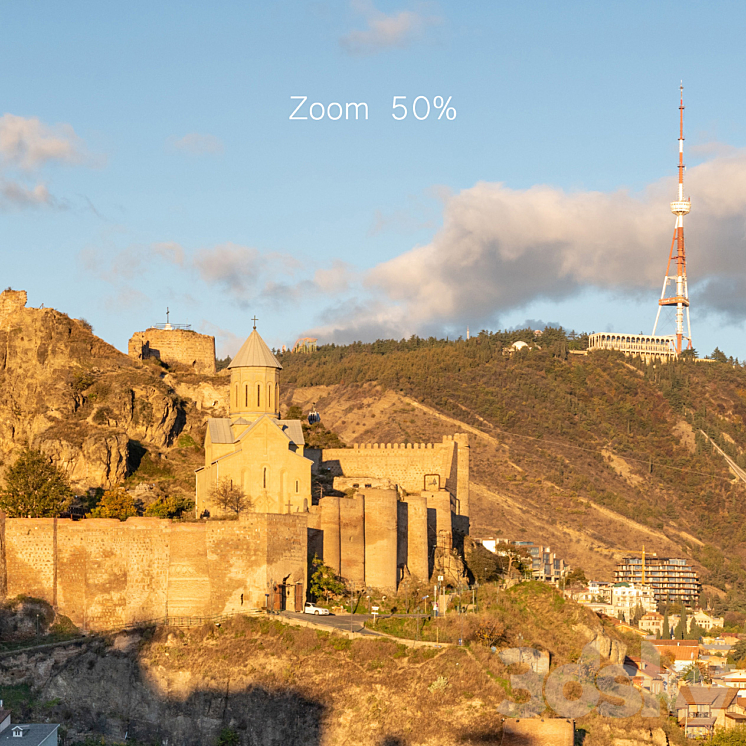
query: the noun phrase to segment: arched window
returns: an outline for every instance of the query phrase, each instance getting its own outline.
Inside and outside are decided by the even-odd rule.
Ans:
[[[263,488],[266,489],[267,487],[267,469],[268,468],[264,467],[263,472]]]
[[[237,383],[235,386],[235,406],[238,407],[238,394],[239,388]]]
[[[245,384],[245,407],[248,408],[248,384]]]
[[[299,482],[297,479],[295,482],[295,492],[298,493],[299,493]]]
[[[275,383],[275,406],[278,412],[279,412],[279,383]]]
[[[271,412],[272,404],[272,384],[268,382],[267,389],[267,410]]]
[[[261,406],[260,402],[261,390],[261,384],[257,384],[257,409]]]

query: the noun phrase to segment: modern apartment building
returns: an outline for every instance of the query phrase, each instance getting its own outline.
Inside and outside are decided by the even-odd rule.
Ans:
[[[688,560],[682,558],[660,557],[654,554],[646,556],[643,552],[643,556],[633,557],[625,557],[616,565],[615,581],[651,586],[657,604],[680,603],[689,608],[696,608],[701,590],[701,585],[698,574],[691,566]]]

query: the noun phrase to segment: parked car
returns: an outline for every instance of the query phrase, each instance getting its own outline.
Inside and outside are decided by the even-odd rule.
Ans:
[[[308,614],[321,615],[328,615],[330,614],[329,610],[315,605],[307,601],[304,608],[304,613]]]

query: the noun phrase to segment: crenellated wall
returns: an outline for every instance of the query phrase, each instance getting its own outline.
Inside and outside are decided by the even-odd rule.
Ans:
[[[124,522],[112,519],[0,519],[7,596],[27,595],[45,599],[76,624],[86,629],[108,629],[167,616],[209,616],[265,606],[265,595],[275,583],[290,587],[301,582],[305,596],[307,559],[307,514],[282,515],[249,513],[237,521],[215,521],[182,523],[154,518],[130,518]]]
[[[462,433],[443,437],[442,443],[430,444],[389,444],[366,444],[344,449],[324,449],[321,454],[320,467],[329,469],[331,475],[344,479],[344,484],[365,489],[367,483],[372,487],[384,487],[384,483],[397,484],[407,492],[418,493],[424,490],[433,491],[446,490],[456,498],[455,512],[460,515],[469,516],[469,450],[468,435]]]

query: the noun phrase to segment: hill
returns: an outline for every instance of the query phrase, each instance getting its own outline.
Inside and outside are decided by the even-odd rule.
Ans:
[[[534,540],[549,545],[574,566],[593,576],[610,578],[617,558],[633,550],[683,555],[697,562],[715,609],[735,612],[730,621],[746,620],[746,535],[742,506],[746,492],[711,442],[746,467],[746,372],[739,363],[683,361],[652,366],[612,353],[582,354],[583,339],[547,328],[537,343],[533,330],[481,335],[468,340],[419,339],[321,347],[313,354],[282,354],[282,407],[319,408],[323,421],[306,433],[312,443],[429,442],[459,430],[471,433],[472,533]],[[0,319],[0,460],[7,466],[21,447],[40,448],[65,469],[79,493],[123,483],[149,501],[168,493],[194,498],[194,469],[202,463],[205,418],[225,414],[228,372],[207,378],[153,361],[135,362],[94,335],[87,324],[54,310],[17,307]],[[509,345],[521,338],[533,348],[507,355]]]
[[[74,319],[54,309],[27,308],[22,303],[0,317],[0,466],[12,463],[15,453],[26,446],[41,450],[65,470],[76,491],[98,490],[125,482],[164,485],[168,491],[193,497],[193,470],[203,457],[197,444],[202,442],[204,430],[203,402],[220,412],[225,376],[210,379],[167,368],[154,361],[136,362],[94,335],[86,322]]]
[[[146,744],[170,742],[192,746],[231,744],[375,745],[380,746],[501,743],[501,715],[496,707],[507,698],[521,699],[511,687],[510,675],[521,672],[520,665],[506,666],[489,647],[475,642],[466,647],[409,647],[387,638],[347,637],[320,629],[291,627],[279,620],[238,616],[222,623],[184,629],[162,628],[87,639],[49,649],[19,653],[0,659],[0,697],[13,709],[15,721],[41,719],[64,723],[67,744],[123,743]],[[597,618],[572,602],[565,602],[553,588],[529,582],[509,593],[508,605],[527,623],[527,631],[540,633],[556,667],[575,657],[594,635],[604,634]],[[592,714],[577,723],[585,746],[613,746],[615,737],[626,736],[631,746],[649,742],[650,729],[671,731],[671,744],[681,741],[665,717],[617,720]]]
[[[484,332],[471,340],[409,340],[320,347],[316,353],[282,355],[285,401],[307,408],[315,401],[325,424],[347,443],[429,441],[458,427],[472,433],[472,531],[476,534],[496,534],[546,543],[588,574],[609,577],[616,559],[631,550],[683,555],[698,563],[711,600],[721,609],[746,610],[744,501],[746,486],[732,475],[725,461],[701,433],[705,433],[740,465],[746,465],[746,371],[739,363],[682,361],[652,365],[614,353],[573,354],[580,344],[560,330],[545,329],[539,349],[532,331],[493,334]],[[507,355],[509,344],[522,338],[534,348]]]

